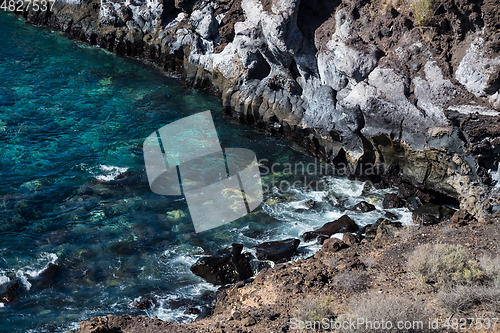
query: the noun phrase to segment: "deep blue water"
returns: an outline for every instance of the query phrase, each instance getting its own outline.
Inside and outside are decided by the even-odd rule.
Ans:
[[[0,332],[59,332],[76,327],[77,322],[96,315],[117,314],[143,314],[178,321],[192,321],[196,316],[183,314],[187,306],[182,299],[191,299],[198,308],[211,303],[216,288],[190,273],[189,268],[204,251],[214,251],[235,242],[241,242],[248,248],[262,241],[293,237],[342,215],[339,205],[323,206],[321,211],[303,210],[306,199],[328,203],[343,202],[346,207],[361,201],[362,184],[335,177],[311,176],[325,180],[328,187],[314,191],[307,189],[281,190],[271,185],[273,181],[294,181],[302,176],[289,175],[278,167],[275,172],[263,175],[266,202],[253,213],[227,225],[195,235],[185,199],[163,197],[151,192],[146,181],[141,147],[144,139],[158,128],[171,122],[204,110],[211,110],[222,146],[250,148],[265,165],[315,161],[294,144],[265,135],[222,114],[219,99],[204,91],[186,89],[174,78],[170,78],[134,60],[121,58],[103,50],[66,39],[59,33],[27,25],[16,16],[0,12],[0,284],[16,280],[21,282],[17,300],[0,308]],[[129,303],[133,300],[153,293],[159,301],[158,306],[146,311],[134,309]],[[52,263],[58,266],[52,278],[44,281],[39,274]],[[362,225],[375,221],[382,213],[373,211],[357,221]],[[375,203],[379,207],[383,192],[379,191],[364,199]],[[314,244],[303,244],[304,254],[315,249]],[[403,217],[404,211],[394,211]],[[256,230],[260,240],[254,237]]]

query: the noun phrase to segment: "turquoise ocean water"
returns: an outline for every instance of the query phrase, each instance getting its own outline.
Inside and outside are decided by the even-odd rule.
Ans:
[[[218,98],[204,91],[186,89],[174,78],[170,78],[134,60],[122,58],[100,49],[69,40],[59,33],[27,25],[16,16],[0,12],[0,284],[20,282],[16,301],[0,307],[0,332],[60,332],[77,327],[78,322],[96,315],[119,314],[148,315],[183,322],[196,319],[196,315],[184,313],[188,307],[202,309],[211,303],[216,289],[191,273],[189,268],[203,252],[217,250],[238,241],[248,248],[263,241],[297,237],[304,232],[341,216],[345,209],[362,200],[372,201],[379,209],[384,191],[375,191],[368,197],[361,197],[362,183],[318,174],[308,178],[324,180],[324,188],[281,188],[275,185],[302,180],[303,174],[289,174],[280,167],[287,163],[316,163],[299,147],[286,141],[263,134],[223,114]],[[211,110],[222,146],[248,148],[255,152],[261,163],[270,167],[274,162],[278,165],[273,172],[262,169],[266,201],[253,213],[227,225],[199,234],[194,233],[185,199],[153,195],[146,181],[141,147],[144,139],[156,129],[171,122],[204,110]],[[130,305],[132,301],[151,294],[159,301],[151,310],[138,310]],[[360,225],[373,222],[384,213],[376,211],[362,215],[348,213]],[[302,255],[311,255],[319,246],[312,244],[301,244]],[[311,199],[322,204],[320,209],[308,210],[304,203]],[[393,210],[406,223],[409,214],[403,210]],[[51,266],[54,274],[44,277],[39,274]]]

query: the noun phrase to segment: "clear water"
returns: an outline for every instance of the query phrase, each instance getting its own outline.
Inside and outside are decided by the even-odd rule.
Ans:
[[[263,241],[294,237],[334,219],[361,200],[372,201],[380,210],[364,214],[346,212],[360,225],[371,223],[384,214],[380,209],[384,191],[374,191],[367,197],[361,197],[362,183],[324,175],[289,174],[283,170],[283,163],[312,163],[316,162],[294,144],[258,132],[222,114],[219,100],[206,92],[186,89],[177,81],[135,61],[118,57],[103,50],[68,40],[58,33],[26,25],[15,16],[0,12],[0,277],[0,285],[16,278],[22,282],[20,297],[16,302],[0,307],[0,332],[61,332],[77,327],[78,322],[97,315],[116,314],[143,314],[182,322],[197,318],[183,313],[189,305],[178,306],[171,301],[193,300],[195,307],[211,303],[216,289],[191,273],[189,268],[204,251],[214,251],[235,242],[243,243],[247,249]],[[227,225],[199,234],[194,231],[184,199],[162,197],[151,192],[144,177],[144,164],[140,149],[145,138],[156,129],[175,120],[208,109],[212,112],[222,146],[252,149],[263,165],[279,164],[273,172],[263,172],[265,202],[255,212]],[[59,272],[49,286],[41,286],[34,282],[50,262],[59,266]],[[134,309],[129,302],[152,293],[160,300],[156,307],[145,311]],[[313,190],[299,185],[290,190],[275,185],[302,180],[306,175],[309,180],[323,180],[324,187]],[[320,209],[306,210],[304,204],[309,198],[323,204]],[[318,247],[313,243],[300,245],[303,255],[309,255]],[[403,210],[393,210],[405,224],[410,214]],[[128,177],[126,184],[117,185],[112,182],[124,174]]]

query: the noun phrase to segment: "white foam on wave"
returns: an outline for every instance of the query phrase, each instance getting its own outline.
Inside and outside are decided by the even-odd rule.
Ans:
[[[110,181],[116,179],[120,175],[127,171],[129,169],[126,167],[121,167],[110,165],[105,165],[101,164],[97,166],[90,166],[84,163],[79,163],[76,167],[91,174],[95,178],[102,181]]]
[[[110,166],[104,165],[100,165],[100,170],[105,174],[102,174],[95,177],[98,179],[104,181],[108,181],[116,179],[119,175],[127,171],[129,169],[125,167]]]
[[[395,191],[395,189],[370,189],[368,196],[363,196],[364,183],[359,181],[353,181],[343,178],[327,176],[321,180],[326,184],[324,191],[310,191],[295,188],[287,193],[292,195],[292,200],[272,204],[264,203],[261,210],[284,223],[273,233],[272,239],[264,239],[270,241],[293,237],[298,239],[305,232],[316,229],[329,222],[336,220],[344,214],[353,219],[360,228],[369,224],[375,223],[378,219],[385,216],[386,210],[382,206],[384,195]],[[404,225],[413,225],[411,212],[406,208],[397,208],[389,211],[397,216],[397,220]],[[376,210],[364,213],[349,210],[361,201],[367,201],[375,206]],[[313,242],[300,244],[304,251],[313,254],[322,247]],[[322,204],[320,209],[308,209],[306,202],[311,199]],[[343,234],[332,235],[341,239]],[[343,202],[344,208],[340,208],[339,202]],[[279,194],[275,190],[273,194]]]
[[[53,264],[57,261],[58,257],[55,253],[41,252],[38,257],[34,263],[27,265],[22,268],[17,270],[16,276],[21,282],[24,287],[29,291],[31,287],[31,283],[28,281],[28,277],[36,277],[47,268],[49,264]]]
[[[214,294],[219,287],[205,282],[192,285],[188,285],[178,288],[175,293],[163,295],[157,298],[159,305],[156,307],[146,311],[148,317],[152,317],[157,316],[160,320],[169,321],[174,321],[183,323],[190,322],[196,319],[198,315],[194,314],[184,314],[186,307],[184,306],[172,309],[169,303],[174,300],[190,299],[191,300],[204,298],[202,297],[208,293]]]
[[[490,169],[488,171],[493,181],[497,182],[496,183],[494,187],[496,189],[500,190],[500,163],[496,171]]]
[[[7,276],[3,275],[1,275],[2,272],[0,272],[0,286],[1,285],[10,281],[10,280]]]

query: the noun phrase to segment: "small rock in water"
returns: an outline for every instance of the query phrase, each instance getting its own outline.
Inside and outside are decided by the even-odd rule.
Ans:
[[[134,301],[130,302],[130,305],[138,309],[143,310],[149,309],[154,306],[158,306],[158,302],[154,296],[150,295],[149,295],[147,296],[146,296],[137,301]]]
[[[385,217],[391,220],[397,220],[398,218],[398,216],[396,214],[386,211],[384,215],[385,215]]]
[[[19,296],[20,288],[20,283],[18,279],[15,279],[0,285],[0,303],[7,305],[14,302],[18,300]]]
[[[356,205],[352,208],[353,211],[362,212],[368,212],[372,211],[376,209],[374,205],[370,204],[365,201],[362,201]]]
[[[280,241],[276,241],[266,242],[255,246],[256,254],[257,258],[261,260],[270,260],[276,263],[282,263],[290,260],[292,256],[295,252],[300,243],[299,239],[290,238],[285,240]]]
[[[45,269],[37,276],[33,278],[29,278],[29,282],[35,287],[42,288],[46,288],[51,286],[55,284],[60,272],[60,268],[57,264],[50,263],[49,264],[46,269]]]
[[[249,258],[241,253],[243,246],[242,244],[233,244],[230,248],[226,248],[218,251],[212,255],[200,259],[190,268],[193,273],[203,278],[208,282],[217,285],[223,285],[236,282],[240,280],[244,280],[250,278],[252,274]]]
[[[190,315],[197,315],[201,314],[201,310],[195,307],[189,307],[189,308],[185,310],[183,314]]]
[[[305,204],[308,209],[310,209],[314,208],[315,204],[315,201],[311,199],[307,201],[306,200]]]
[[[306,232],[302,235],[303,241],[308,241],[318,237],[318,236],[323,235],[330,237],[332,235],[336,233],[351,232],[356,232],[359,228],[353,220],[346,215],[344,215],[338,219],[332,222],[327,223],[317,230]]]
[[[373,188],[374,190],[374,184],[370,181],[366,181],[363,186],[363,189],[361,194],[362,196],[366,196],[370,193]]]

